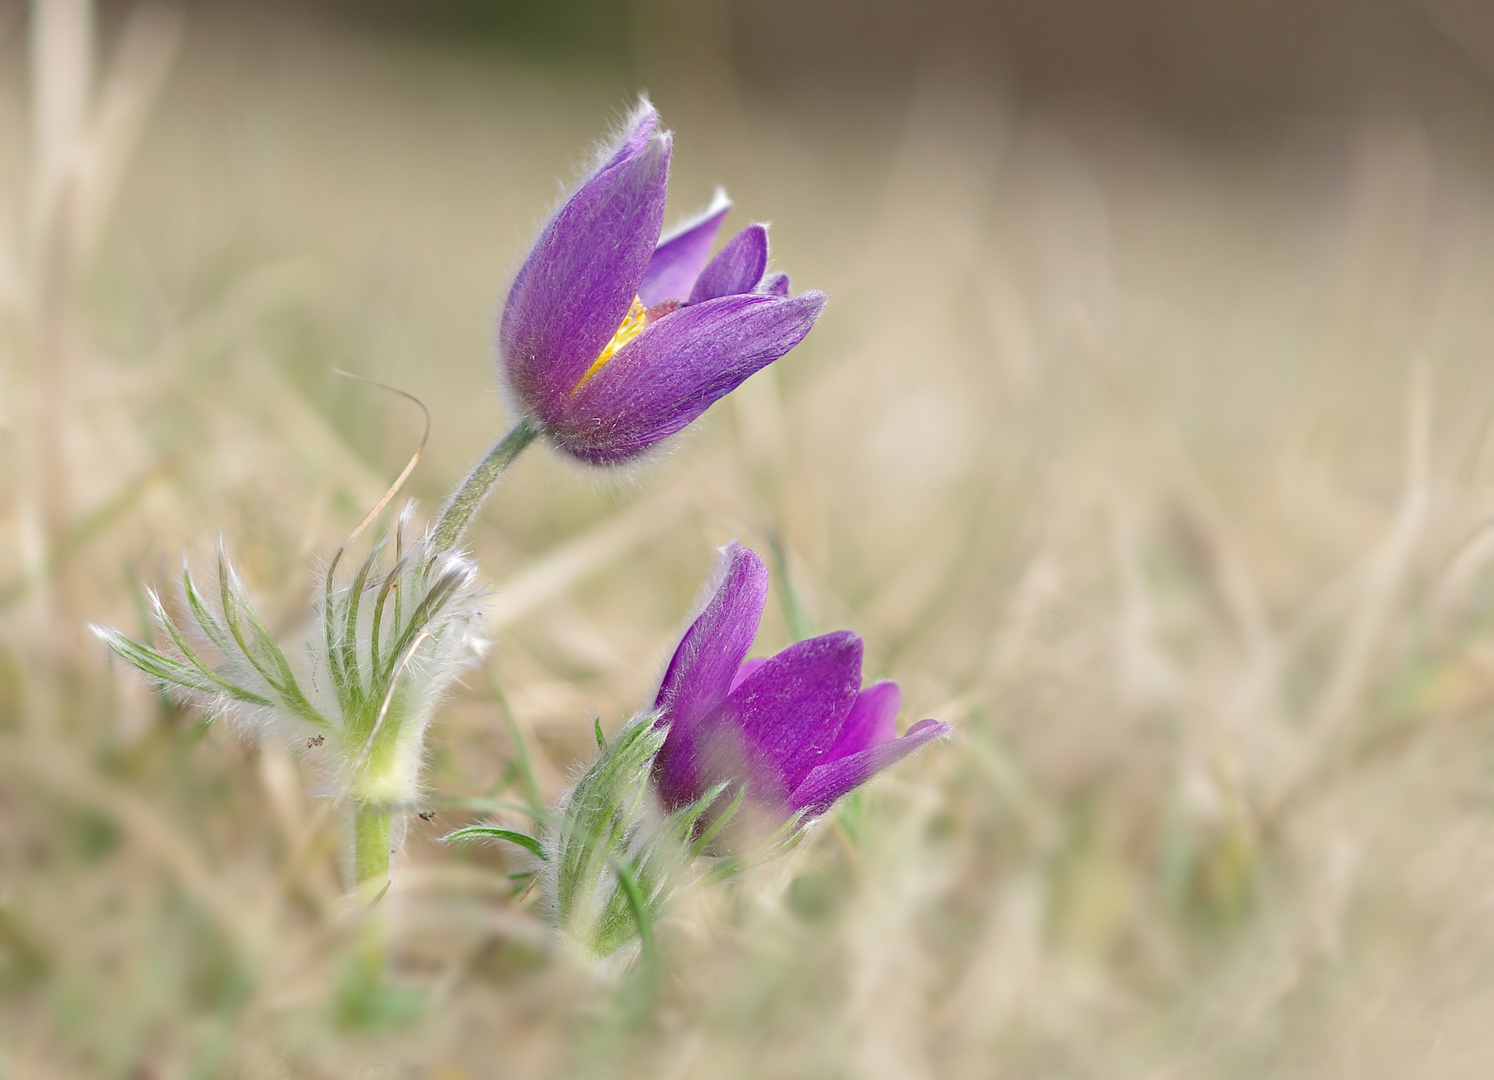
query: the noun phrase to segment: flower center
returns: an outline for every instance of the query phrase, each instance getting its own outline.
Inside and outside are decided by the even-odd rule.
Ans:
[[[639,335],[649,322],[649,311],[644,306],[640,298],[635,297],[627,314],[611,339],[572,390],[572,395],[578,391],[609,362],[616,353]]]
[[[572,395],[578,391],[609,362],[616,353],[632,341],[652,323],[682,306],[679,300],[666,300],[650,308],[645,308],[640,298],[635,296],[629,311],[609,342],[572,390]]]

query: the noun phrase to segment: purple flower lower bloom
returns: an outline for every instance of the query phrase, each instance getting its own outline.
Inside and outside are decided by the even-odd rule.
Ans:
[[[814,325],[827,299],[818,291],[789,296],[786,274],[765,275],[768,253],[766,228],[750,224],[711,259],[712,242],[731,205],[720,192],[707,211],[660,241],[672,136],[658,128],[658,113],[645,100],[622,135],[541,232],[514,281],[500,321],[498,341],[500,370],[519,407],[555,444],[579,458],[597,464],[621,463],[683,428],[741,382],[797,345]]]
[[[659,723],[670,728],[655,762],[652,779],[667,809],[687,806],[720,781],[744,781],[750,802],[784,820],[799,812],[814,817],[879,772],[951,730],[945,722],[923,720],[898,739],[894,722],[901,698],[896,683],[883,681],[861,689],[862,639],[844,630],[800,642],[770,658],[746,660],[767,598],[768,571],[755,552],[733,543],[726,549],[721,584],[682,639],[668,667],[655,703]]]

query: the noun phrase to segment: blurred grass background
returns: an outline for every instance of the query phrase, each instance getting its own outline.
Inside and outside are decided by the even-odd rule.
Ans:
[[[139,6],[51,0],[0,12],[0,1077],[1480,1077],[1494,1067],[1494,837],[1494,573],[1491,333],[1494,328],[1494,23],[1471,1],[1062,4],[608,1]],[[182,549],[201,564],[221,531],[287,635],[304,623],[315,557],[331,552],[403,465],[422,429],[409,403],[331,374],[338,366],[409,389],[431,408],[434,436],[410,487],[429,509],[508,422],[490,370],[492,325],[513,264],[588,146],[643,86],[677,132],[671,212],[688,213],[726,183],[745,221],[771,219],[775,264],[833,299],[809,341],[720,405],[667,456],[622,478],[586,473],[537,451],[505,481],[471,538],[491,587],[488,654],[433,731],[427,820],[414,820],[393,896],[398,971],[424,1004],[402,1013],[351,1012],[336,990],[343,937],[334,824],[319,818],[314,747],[245,746],[110,664],[86,622],[143,632],[139,581],[166,582]],[[512,731],[524,732],[546,798],[588,753],[593,709],[610,728],[641,704],[722,541],[782,547],[787,573],[817,630],[851,626],[867,638],[869,672],[904,684],[906,715],[953,721],[958,737],[852,799],[790,859],[685,904],[663,932],[667,979],[647,1009],[570,963],[506,875],[522,867],[506,850],[442,848],[433,838],[523,791]],[[758,652],[788,640],[782,610],[770,608]]]

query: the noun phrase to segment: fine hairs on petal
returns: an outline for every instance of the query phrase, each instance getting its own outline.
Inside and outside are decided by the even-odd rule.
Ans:
[[[523,248],[526,253],[549,222],[586,181],[596,174],[625,144],[629,136],[648,115],[656,111],[646,92],[642,92],[633,107],[615,123],[609,131],[597,139],[589,153],[584,156],[574,170],[575,178],[568,182],[563,179],[558,180],[557,195],[546,211],[537,219]],[[662,132],[656,128],[650,137],[657,138]]]
[[[583,482],[601,502],[608,503],[622,497],[631,502],[646,492],[645,482],[652,473],[676,455],[688,452],[693,441],[705,425],[696,423],[668,440],[661,440],[622,462],[599,465],[588,462],[566,451],[558,439],[544,433],[540,436],[550,451],[550,465],[565,471],[567,475]]]
[[[547,430],[559,419],[567,398],[597,359],[629,310],[662,228],[672,135],[658,127],[652,107],[639,107],[636,132],[621,138],[614,155],[560,197],[557,206],[539,227],[513,275],[497,326],[496,350],[500,390],[516,415],[526,416]]]
[[[604,368],[570,395],[552,426],[571,454],[596,464],[610,467],[683,430],[750,376],[785,355],[804,339],[824,311],[825,295],[811,289],[788,299],[752,293],[727,295],[684,306],[661,319],[619,351]]]
[[[688,232],[722,211],[733,206],[733,202],[724,186],[718,184],[714,189],[710,202],[702,209],[683,218],[663,233],[659,242],[661,246]]]
[[[609,161],[626,142],[636,128],[649,114],[657,112],[647,92],[643,90],[633,106],[615,122],[610,131],[598,139],[594,145],[579,179],[568,188],[573,192],[585,178],[593,174]]]
[[[723,586],[731,569],[731,553],[740,545],[734,540],[716,548],[717,558],[710,575],[703,580],[688,615],[681,621],[677,639],[682,637],[701,616]],[[675,650],[671,649],[660,661],[656,678],[651,682],[647,700],[657,700],[664,679],[673,660]]]

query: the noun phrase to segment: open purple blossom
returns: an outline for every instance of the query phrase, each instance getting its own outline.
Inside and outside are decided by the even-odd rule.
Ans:
[[[706,211],[661,240],[672,134],[659,128],[657,111],[644,100],[617,141],[541,231],[517,275],[500,320],[498,346],[500,371],[519,408],[556,446],[585,461],[603,465],[623,462],[686,426],[753,373],[787,353],[806,336],[827,299],[818,291],[789,296],[787,275],[767,272],[768,244],[764,225],[749,224],[711,258],[713,240],[731,205],[720,192]]]
[[[881,682],[861,688],[862,640],[846,630],[798,642],[772,657],[746,660],[767,599],[768,573],[759,556],[734,542],[725,550],[721,583],[681,640],[668,667],[655,703],[658,724],[669,728],[653,767],[653,781],[666,810],[689,805],[718,783],[744,784],[748,802],[780,820],[821,815],[841,797],[933,740],[949,735],[949,724],[924,719],[896,738],[896,716],[901,700],[896,682]]]

